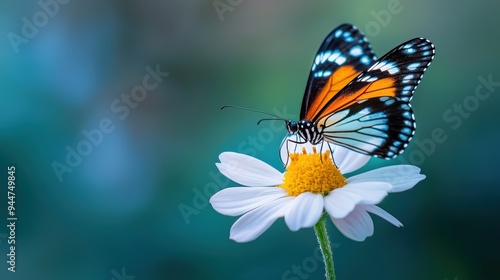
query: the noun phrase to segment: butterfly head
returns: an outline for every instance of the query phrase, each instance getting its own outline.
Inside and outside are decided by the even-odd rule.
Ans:
[[[286,128],[289,134],[294,134],[298,132],[299,128],[298,122],[294,121],[286,121]]]

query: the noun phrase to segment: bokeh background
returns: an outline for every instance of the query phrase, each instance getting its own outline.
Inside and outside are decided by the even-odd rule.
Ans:
[[[366,1],[275,1],[256,0],[184,1],[62,1],[49,7],[52,14],[44,18],[42,6],[36,0],[0,2],[0,95],[0,186],[0,279],[322,279],[324,266],[313,258],[316,242],[312,228],[290,233],[281,219],[253,243],[239,244],[228,239],[230,226],[237,219],[216,214],[206,200],[217,189],[236,185],[220,176],[214,164],[223,150],[247,153],[280,168],[277,150],[286,131],[280,123],[255,124],[263,116],[236,110],[220,111],[222,104],[247,106],[297,119],[311,61],[324,36],[344,21],[358,26],[367,36],[379,56],[412,37],[426,37],[436,45],[437,55],[417,90],[412,102],[418,123],[417,135],[401,158],[390,161],[374,159],[361,171],[406,161],[420,166],[428,178],[409,191],[389,196],[380,205],[401,220],[405,226],[399,229],[375,217],[375,235],[360,243],[345,238],[329,224],[338,279],[494,279],[498,272],[500,194],[498,170],[500,154],[498,105],[500,100],[499,40],[498,36],[500,1],[422,1],[400,0]],[[16,166],[16,273],[7,272],[7,169],[10,164]],[[82,131],[96,130],[103,119],[108,119],[114,128],[59,180],[52,164],[66,164],[67,148],[74,149],[86,139]],[[113,103],[123,106],[122,95],[130,95],[135,86],[141,86],[148,67],[170,73],[126,114],[112,109]],[[21,39],[25,18],[40,25],[36,30],[25,30],[31,38]],[[436,128],[447,136],[445,141],[429,143]],[[302,266],[302,275],[286,274],[295,266]],[[480,79],[496,81],[487,86]]]

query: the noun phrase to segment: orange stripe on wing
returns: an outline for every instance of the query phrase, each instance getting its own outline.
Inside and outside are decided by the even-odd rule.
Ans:
[[[386,96],[391,97],[395,97],[396,95],[395,89],[394,87],[395,79],[391,77],[387,78],[385,78],[375,81],[369,85],[369,86],[365,92],[362,99],[365,99],[369,98]],[[367,96],[367,98],[363,97]]]
[[[355,70],[353,66],[347,65],[338,68],[330,77],[325,85],[321,91],[317,94],[304,117],[308,120],[312,120],[317,113],[341,90],[356,76],[360,73]]]
[[[384,78],[373,82],[352,93],[346,93],[339,97],[327,107],[317,119],[320,119],[331,114],[336,111],[343,109],[359,101],[367,99],[386,96],[389,97],[396,97],[396,88],[394,87],[395,79],[391,77],[387,78]]]

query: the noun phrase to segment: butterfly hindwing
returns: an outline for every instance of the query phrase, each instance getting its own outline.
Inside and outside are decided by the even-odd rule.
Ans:
[[[330,115],[320,125],[323,129],[323,134],[326,141],[339,145],[363,154],[372,155],[384,158],[394,158],[404,150],[413,136],[415,129],[415,125],[414,116],[411,107],[408,103],[398,99],[390,97],[379,97],[360,101],[348,107]]]
[[[405,102],[409,102],[426,69],[433,59],[435,52],[434,45],[428,40],[421,38],[415,38],[404,43],[395,48],[381,58],[351,81],[331,98],[311,120],[317,121],[339,110],[341,110],[359,101],[371,98],[375,98],[385,96],[392,97]]]
[[[334,30],[326,37],[315,56],[308,80],[304,96],[300,115],[301,119],[311,119],[340,90],[363,71],[373,64],[376,59],[370,45],[363,34],[355,27],[349,24],[343,24]],[[327,91],[323,90],[328,87]]]

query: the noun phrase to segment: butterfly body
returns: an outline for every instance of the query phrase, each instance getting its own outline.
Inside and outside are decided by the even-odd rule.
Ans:
[[[357,28],[349,24],[343,24],[332,31],[326,38],[320,47],[313,61],[301,107],[300,121],[286,121],[286,128],[290,135],[297,134],[305,141],[315,145],[324,141],[348,148],[354,151],[387,159],[395,157],[404,151],[414,134],[416,125],[410,102],[414,91],[434,56],[434,45],[428,40],[421,38],[412,39],[396,47],[378,60],[366,39]]]
[[[286,127],[289,134],[293,134],[298,133],[301,138],[313,145],[320,143],[323,139],[322,130],[319,130],[317,124],[312,122],[308,120],[302,120],[298,121],[286,121]]]

